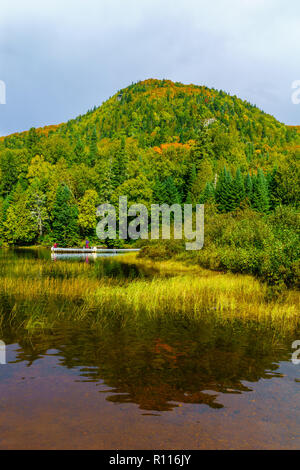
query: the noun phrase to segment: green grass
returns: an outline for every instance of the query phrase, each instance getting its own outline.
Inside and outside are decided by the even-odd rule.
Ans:
[[[142,268],[142,277],[130,277],[118,276],[114,269],[104,269],[102,260],[92,264],[59,261],[53,262],[41,259],[13,259],[8,263],[0,262],[0,323],[21,327],[30,330],[38,328],[52,328],[63,323],[87,323],[92,327],[103,327],[111,325],[115,321],[123,325],[142,323],[151,319],[172,320],[182,319],[227,322],[239,321],[267,326],[277,331],[292,331],[299,328],[299,291],[287,290],[274,299],[269,301],[269,287],[251,276],[209,271],[197,266],[189,266],[179,262],[170,261],[158,262],[138,258],[133,253],[119,258],[127,267]],[[105,262],[117,266],[116,261]]]

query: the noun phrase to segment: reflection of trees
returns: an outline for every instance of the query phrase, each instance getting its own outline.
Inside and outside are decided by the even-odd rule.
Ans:
[[[151,278],[160,273],[155,267],[140,266],[133,263],[127,263],[111,258],[104,259],[99,260],[96,260],[95,267],[95,271],[98,278],[108,277],[113,278],[117,278],[119,281],[124,280],[128,281],[137,278]]]
[[[178,402],[206,404],[214,409],[223,407],[217,401],[218,393],[240,393],[251,390],[242,382],[255,382],[262,378],[271,378],[278,375],[275,371],[278,367],[278,362],[288,358],[288,353],[278,347],[272,347],[272,338],[265,333],[258,337],[257,333],[246,329],[235,332],[231,327],[223,328],[206,327],[190,328],[185,325],[163,325],[149,324],[141,331],[134,331],[130,328],[114,329],[100,333],[90,331],[66,330],[19,339],[16,333],[5,334],[10,342],[19,342],[20,346],[16,361],[28,361],[29,365],[34,361],[47,353],[49,349],[56,349],[61,365],[68,368],[79,367],[81,381],[91,381],[102,384],[101,391],[107,393],[107,400],[117,403],[137,403],[142,410],[168,411],[178,406]]]

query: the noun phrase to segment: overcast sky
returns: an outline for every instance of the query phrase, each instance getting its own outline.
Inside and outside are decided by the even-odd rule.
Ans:
[[[300,105],[291,104],[292,82],[300,79],[300,0],[61,0],[46,2],[35,0],[1,0],[0,11],[0,79],[6,83],[6,105],[0,104],[0,135],[64,121],[84,113],[95,105],[99,105],[118,90],[134,82],[148,78],[167,78],[185,83],[202,84],[229,92],[258,105],[262,109],[288,124],[300,124]]]

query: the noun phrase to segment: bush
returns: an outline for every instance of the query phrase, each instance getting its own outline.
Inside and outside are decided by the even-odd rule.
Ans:
[[[268,215],[259,214],[248,209],[244,211],[237,211],[233,213],[223,214],[209,213],[205,220],[205,240],[203,250],[186,252],[183,242],[169,241],[150,243],[142,249],[140,256],[145,256],[155,259],[165,259],[175,257],[185,258],[191,262],[197,263],[206,268],[216,270],[231,271],[237,273],[247,273],[256,276],[274,286],[283,286],[292,287],[299,286],[299,264],[300,252],[299,215],[293,207],[277,207],[274,212]]]

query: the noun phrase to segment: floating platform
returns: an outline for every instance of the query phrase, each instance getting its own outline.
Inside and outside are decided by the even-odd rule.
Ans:
[[[86,249],[87,248],[56,248],[52,247],[51,250],[52,253],[91,253],[89,254],[98,253],[122,253],[137,252],[141,250],[137,248],[130,249],[104,248],[96,248],[98,247]]]

